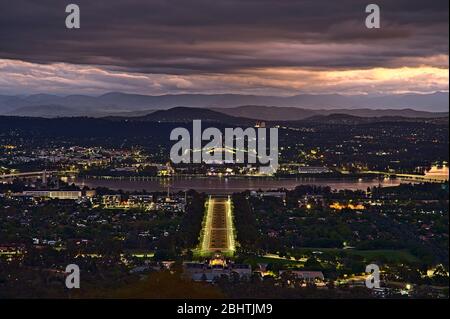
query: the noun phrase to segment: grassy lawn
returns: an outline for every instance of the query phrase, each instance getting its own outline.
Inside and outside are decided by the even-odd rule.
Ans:
[[[215,255],[217,253],[215,252],[205,251],[200,248],[196,248],[191,250],[192,251],[194,260],[202,260],[206,258],[209,258]],[[234,251],[220,251],[219,254],[224,256],[225,257],[229,258],[233,257],[234,253]]]
[[[306,248],[300,250],[303,252],[321,251],[325,253],[335,254],[336,253],[347,255],[355,255],[360,256],[366,259],[374,260],[380,257],[384,258],[390,262],[399,262],[403,261],[410,262],[416,262],[419,260],[407,250],[360,250],[350,249],[328,248]]]
[[[328,248],[305,248],[301,249],[301,253],[321,252],[331,254],[360,256],[370,262],[382,257],[389,262],[416,262],[419,260],[407,250],[356,250],[350,249]],[[301,265],[307,260],[304,258],[297,260],[290,258],[279,257],[275,255],[267,255],[265,256],[248,258],[243,262],[255,265],[259,263],[286,265],[292,266],[296,265]],[[320,254],[316,255],[320,258]]]
[[[254,257],[244,260],[244,263],[249,264],[253,265],[251,266],[255,266],[258,264],[268,264],[289,265],[293,266],[298,265],[302,265],[302,262],[291,259],[274,257],[269,257],[265,256],[267,257]]]
[[[367,251],[353,251],[355,252],[350,251],[349,253],[354,253],[355,255],[359,255],[366,258],[371,258],[373,259],[379,256],[384,256],[388,261],[397,262],[405,261],[410,262],[415,262],[419,261],[418,258],[411,254],[409,251],[405,250],[369,250]]]

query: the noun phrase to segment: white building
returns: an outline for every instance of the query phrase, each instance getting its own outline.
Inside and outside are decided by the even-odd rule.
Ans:
[[[55,199],[65,199],[76,200],[81,198],[82,196],[82,192],[80,191],[67,191],[54,190],[50,191],[25,191],[21,194],[25,196],[39,197],[43,197]]]
[[[304,167],[299,167],[298,169],[298,173],[301,174],[321,174],[330,173],[333,171],[326,167],[314,166],[306,166]]]

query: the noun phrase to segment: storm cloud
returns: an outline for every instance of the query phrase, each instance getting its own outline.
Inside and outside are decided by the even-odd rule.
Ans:
[[[81,29],[69,30],[65,28],[65,6],[71,2],[49,0],[17,0],[0,2],[0,59],[29,62],[28,68],[39,70],[39,65],[58,65],[70,69],[72,65],[92,66],[113,75],[97,87],[106,88],[110,81],[120,81],[112,86],[142,92],[177,92],[191,89],[215,92],[213,81],[218,91],[236,91],[239,85],[254,92],[269,89],[285,94],[303,89],[289,84],[283,89],[283,72],[291,71],[285,82],[291,82],[293,73],[297,81],[310,79],[312,88],[321,83],[314,83],[315,78],[323,80],[325,72],[344,72],[376,69],[427,68],[440,74],[431,76],[433,82],[408,84],[404,91],[410,86],[416,91],[435,89],[445,90],[448,77],[441,78],[440,70],[448,70],[448,1],[441,0],[429,1],[376,1],[381,9],[381,29],[367,29],[364,23],[368,1],[272,0],[95,0],[73,0],[81,9]],[[373,89],[370,83],[355,83],[358,92]],[[328,83],[333,90],[347,90],[339,83]],[[401,81],[396,81],[391,91],[401,91]],[[116,75],[130,73],[130,83]],[[0,68],[0,76],[5,81],[6,70]],[[382,90],[393,80],[389,76]],[[258,81],[258,76],[264,76],[265,80]],[[135,80],[141,76],[144,81]]]

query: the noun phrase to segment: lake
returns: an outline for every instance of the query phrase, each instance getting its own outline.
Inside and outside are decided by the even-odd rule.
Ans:
[[[162,178],[151,178],[143,180],[128,178],[116,179],[98,178],[88,177],[82,178],[77,177],[73,178],[68,178],[67,182],[82,186],[87,186],[91,188],[101,187],[105,187],[116,190],[120,189],[126,191],[140,191],[145,190],[149,192],[165,191],[169,188],[171,192],[182,191],[192,189],[201,192],[216,194],[230,194],[234,192],[239,192],[247,190],[271,190],[283,188],[288,189],[292,189],[299,185],[306,185],[329,186],[333,189],[340,190],[346,189],[353,190],[365,190],[369,187],[380,186],[384,187],[397,186],[403,181],[399,178],[383,179],[374,178],[352,179],[308,178],[273,178],[231,177],[184,177]]]

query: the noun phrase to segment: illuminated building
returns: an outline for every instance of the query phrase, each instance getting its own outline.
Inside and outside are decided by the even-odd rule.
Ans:
[[[252,273],[252,269],[250,265],[244,264],[239,264],[227,263],[224,259],[219,257],[216,257],[208,262],[203,263],[189,262],[185,262],[183,265],[184,271],[184,275],[194,281],[199,281],[212,282],[217,279],[223,276],[229,277],[234,274],[235,275],[242,279],[249,279]]]
[[[298,173],[301,174],[321,174],[330,173],[333,171],[326,167],[325,167],[305,166],[307,167],[299,167],[298,169]]]
[[[298,279],[304,280],[305,282],[310,283],[323,282],[325,278],[324,277],[323,273],[320,271],[305,271],[291,270],[287,271],[281,270],[280,275],[287,272],[291,274]]]
[[[65,199],[76,200],[81,198],[82,196],[82,192],[80,191],[61,191],[57,190],[59,191],[24,191],[21,195],[27,196],[38,197],[56,199]]]
[[[117,195],[103,195],[102,198],[102,202],[105,207],[115,207],[120,206],[121,202],[121,195],[119,194],[115,194]]]
[[[339,202],[335,202],[329,206],[331,209],[340,210],[344,209],[359,210],[364,210],[365,208],[365,206],[359,203],[355,204],[350,203],[346,204],[340,204]]]

